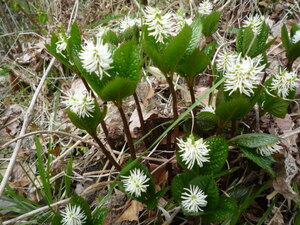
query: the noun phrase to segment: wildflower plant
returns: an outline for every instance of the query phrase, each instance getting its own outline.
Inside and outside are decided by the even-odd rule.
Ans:
[[[253,133],[253,126],[245,127],[244,120],[255,122],[250,115],[257,113],[261,115],[268,113],[281,118],[285,116],[290,102],[294,99],[299,80],[296,73],[289,64],[288,68],[280,68],[277,74],[268,74],[268,57],[266,51],[276,39],[269,40],[269,28],[264,17],[255,14],[247,16],[236,33],[236,41],[234,45],[223,49],[213,40],[222,12],[215,9],[210,1],[201,1],[194,18],[186,15],[181,9],[176,13],[148,6],[144,10],[143,23],[138,24],[135,16],[124,17],[117,32],[105,27],[101,34],[84,42],[78,26],[74,23],[69,34],[61,33],[54,33],[48,46],[48,51],[85,82],[88,90],[82,93],[68,93],[64,100],[69,118],[75,126],[88,132],[99,145],[109,160],[119,171],[116,181],[116,186],[130,197],[146,205],[148,209],[154,209],[170,187],[172,197],[165,208],[180,206],[185,216],[200,216],[206,224],[236,218],[239,202],[230,195],[221,194],[216,182],[220,177],[234,172],[236,168],[227,169],[224,164],[231,159],[228,155],[232,153],[229,146],[237,150],[237,152],[268,172],[269,176],[274,177],[275,173],[271,166],[275,161],[272,155],[280,153],[283,149],[277,136],[261,133]],[[140,159],[153,147],[156,142],[148,149],[142,150],[136,159],[135,144],[131,137],[126,116],[122,108],[123,100],[135,94],[136,88],[141,78],[142,67],[153,65],[159,69],[168,85],[172,100],[173,118],[172,123],[162,135],[172,132],[173,142],[168,144],[170,149],[174,151],[178,165],[176,174],[172,174],[172,163],[168,161],[170,167],[168,173],[169,178],[163,188],[156,184],[148,167],[142,164]],[[119,109],[128,143],[131,158],[122,167],[108,152],[97,136],[97,126],[105,119],[106,107],[100,107],[94,94],[104,101],[110,101]],[[296,51],[300,38],[298,26],[294,25],[289,35],[283,26],[283,44],[287,51],[287,56],[291,64],[298,57]],[[187,110],[194,113],[188,117],[186,112],[181,112],[177,110],[178,98],[174,82],[177,75],[190,91],[191,103]],[[209,73],[210,90],[197,99],[194,92],[196,77]],[[67,211],[84,220],[80,208],[70,207],[61,215],[67,219]],[[199,103],[210,93],[209,103]],[[91,217],[91,213],[85,212],[87,222]],[[179,128],[183,128],[185,134],[180,137]],[[215,53],[218,46],[220,51]]]

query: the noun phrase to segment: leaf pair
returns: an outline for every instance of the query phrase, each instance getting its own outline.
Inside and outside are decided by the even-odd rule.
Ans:
[[[299,56],[300,58],[300,39],[298,42],[294,43],[293,44],[292,38],[295,34],[296,32],[300,30],[300,25],[296,24],[293,24],[289,35],[289,33],[285,25],[282,26],[281,31],[281,37],[283,46],[286,50],[286,55],[289,60],[290,63],[293,63]]]
[[[236,45],[237,51],[242,53],[242,56],[249,56],[252,58],[264,53],[268,48],[272,45],[276,38],[267,43],[266,43],[268,38],[269,32],[269,28],[265,22],[263,22],[260,28],[260,32],[256,35],[251,28],[252,27],[243,27],[239,29],[238,35],[236,41]]]

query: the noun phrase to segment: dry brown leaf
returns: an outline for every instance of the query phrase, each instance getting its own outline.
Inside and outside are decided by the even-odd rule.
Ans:
[[[143,210],[144,208],[143,204],[135,200],[132,200],[130,203],[130,205],[122,214],[118,219],[116,222],[119,223],[125,221],[138,221],[138,216],[139,212]]]

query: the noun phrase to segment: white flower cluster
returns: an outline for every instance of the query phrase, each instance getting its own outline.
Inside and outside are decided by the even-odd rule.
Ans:
[[[254,35],[255,33],[256,35],[260,32],[261,28],[262,25],[265,20],[266,19],[262,16],[257,15],[253,16],[254,15],[249,15],[243,22],[243,27],[250,27],[254,33]]]
[[[149,35],[152,36],[156,39],[156,42],[164,43],[164,39],[170,36],[171,36],[175,35],[175,31],[176,25],[174,21],[173,14],[170,12],[165,13],[167,14],[163,14],[163,13],[160,9],[147,6],[145,12],[146,12],[145,19],[145,23],[148,27],[149,32],[150,31]]]
[[[219,53],[218,58],[216,60],[216,66],[219,71],[224,71],[228,70],[229,67],[236,62],[238,55],[239,54],[229,52],[224,50],[223,53]]]
[[[279,97],[286,98],[291,90],[292,90],[299,86],[299,81],[300,81],[297,77],[297,76],[296,72],[293,71],[289,72],[280,68],[280,72],[272,77],[271,90],[276,90]]]
[[[128,16],[124,16],[126,17],[120,22],[120,32],[122,33],[129,28],[134,27],[132,26],[138,25],[138,19],[133,19]]]
[[[281,152],[279,151],[283,148],[279,145],[279,142],[276,143],[268,145],[265,145],[257,148],[257,152],[263,156],[269,156],[273,154],[274,153]]]
[[[141,195],[141,193],[146,192],[147,188],[150,185],[146,184],[149,180],[149,179],[146,175],[141,169],[136,168],[132,170],[131,170],[129,176],[122,176],[123,180],[121,181],[124,183],[125,191],[130,193],[131,194],[137,196],[135,197],[140,197]]]
[[[61,214],[62,218],[62,225],[81,225],[85,223],[87,218],[85,214],[81,211],[81,207],[79,206],[73,206],[69,204],[68,204],[65,209]]]
[[[189,188],[185,188],[183,189],[187,191],[183,193],[182,192],[181,199],[182,197],[182,201],[181,203],[183,208],[187,211],[191,213],[196,213],[204,210],[200,207],[204,207],[207,205],[207,201],[205,199],[207,196],[198,186],[194,185],[190,185],[190,187]]]
[[[261,55],[253,59],[247,56],[243,58],[240,53],[238,56],[228,53],[224,53],[218,60],[217,68],[221,69],[225,69],[224,76],[226,78],[224,82],[225,91],[230,91],[229,95],[238,90],[242,94],[249,96],[254,93],[253,89],[260,84],[261,78],[260,74],[262,74],[265,67],[265,65],[260,65],[262,60]]]
[[[200,110],[202,111],[200,112],[209,112],[215,114],[215,107],[214,107],[210,105],[206,106]]]
[[[56,52],[62,54],[62,51],[66,50],[67,46],[67,39],[64,37],[63,36],[61,33],[58,37],[58,41],[56,43]]]
[[[293,36],[292,39],[292,43],[294,43],[294,44],[300,41],[300,30],[297,30]]]
[[[208,15],[212,12],[213,8],[212,2],[211,4],[209,0],[205,0],[199,4],[198,10],[199,14],[204,15]]]
[[[111,76],[105,71],[111,68],[112,59],[112,55],[107,44],[103,44],[101,38],[97,38],[96,44],[91,40],[87,40],[85,45],[84,45],[82,50],[79,54],[79,58],[82,60],[83,66],[89,73],[95,72],[99,77],[101,80],[102,78],[104,73],[108,76]]]
[[[193,21],[193,18],[185,18],[184,14],[181,12],[176,13],[170,12],[170,11],[164,14],[163,14],[162,10],[148,6],[147,5],[145,12],[146,12],[145,19],[145,23],[148,27],[149,34],[150,36],[154,36],[155,40],[160,43],[164,43],[165,39],[171,36],[173,36],[177,35],[186,24],[191,25]]]
[[[63,102],[72,112],[76,114],[80,117],[92,117],[92,114],[90,113],[94,112],[95,107],[94,100],[91,96],[91,95],[86,92],[83,92],[79,90],[77,90],[73,93],[69,92],[68,94],[67,92],[67,97],[63,97],[65,100]]]
[[[202,138],[201,138],[196,141],[193,138],[189,137],[185,141],[181,139],[178,138],[178,146],[180,150],[179,151],[183,160],[186,164],[188,169],[192,169],[196,162],[199,167],[203,167],[203,162],[209,162],[209,153],[210,149],[208,148],[209,146],[205,144]]]

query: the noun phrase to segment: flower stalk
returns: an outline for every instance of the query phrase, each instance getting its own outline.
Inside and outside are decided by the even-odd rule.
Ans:
[[[129,127],[128,122],[126,116],[122,107],[122,102],[113,102],[118,109],[124,126],[124,129],[128,144],[129,145],[130,153],[132,159],[136,159],[136,155],[134,146],[132,137],[131,136]]]

